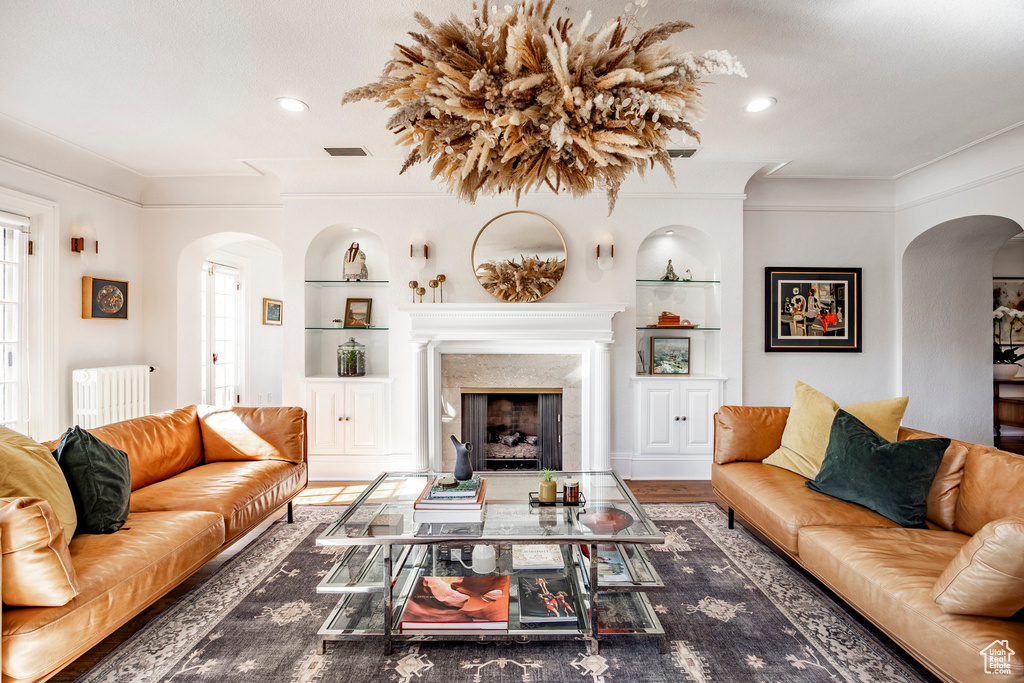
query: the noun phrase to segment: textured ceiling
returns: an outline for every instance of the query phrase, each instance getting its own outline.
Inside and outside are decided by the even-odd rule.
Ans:
[[[344,92],[374,79],[389,56],[391,44],[416,28],[411,12],[419,9],[437,20],[452,12],[469,16],[471,0],[365,2],[300,0],[89,0],[0,0],[0,112],[147,175],[252,174],[244,160],[322,158],[324,146],[366,146],[375,157],[400,157],[383,125],[386,113],[376,102],[339,106]],[[672,39],[684,50],[726,49],[740,57],[751,77],[724,77],[706,89],[702,159],[790,162],[778,175],[892,177],[1024,120],[1024,4],[1018,0],[715,0],[685,1],[651,0],[646,26],[667,19],[687,19],[697,27]],[[622,11],[625,0],[563,1],[556,5],[578,20],[590,7],[598,24]],[[776,96],[779,105],[757,116],[744,113],[741,105],[755,96]],[[274,98],[286,95],[306,100],[312,110],[299,116],[278,110]]]

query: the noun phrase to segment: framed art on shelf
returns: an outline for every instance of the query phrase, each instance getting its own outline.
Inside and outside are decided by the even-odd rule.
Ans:
[[[993,312],[1006,308],[1001,317],[994,319],[994,337],[996,342],[1005,345],[1019,344],[1024,343],[1024,278],[993,278]]]
[[[669,374],[688,375],[690,371],[690,337],[652,337],[650,341],[651,374]]]
[[[283,306],[282,301],[267,298],[263,298],[263,325],[283,325]]]
[[[82,319],[107,319],[128,320],[128,282],[115,280],[96,278],[87,276],[83,278]]]
[[[765,352],[795,351],[816,352],[862,352],[861,297],[862,269],[856,268],[765,267]]]
[[[370,327],[372,299],[368,298],[348,298],[346,301],[346,306],[344,318],[344,328],[366,328]]]

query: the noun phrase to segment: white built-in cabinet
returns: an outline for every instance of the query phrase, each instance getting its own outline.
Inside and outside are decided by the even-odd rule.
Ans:
[[[308,415],[308,450],[311,455],[386,455],[389,450],[390,380],[382,378],[340,380],[310,379],[305,382],[305,404]]]
[[[714,444],[714,415],[721,406],[722,380],[705,378],[695,379],[658,377],[635,377],[634,382],[634,410],[637,420],[635,451],[637,455],[674,456],[712,456]]]

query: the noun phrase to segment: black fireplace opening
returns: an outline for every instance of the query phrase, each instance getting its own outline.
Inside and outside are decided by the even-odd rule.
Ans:
[[[473,443],[473,466],[475,470],[520,470],[561,469],[562,463],[561,407],[562,399],[561,389],[504,390],[500,389],[467,389],[462,392],[462,440]]]

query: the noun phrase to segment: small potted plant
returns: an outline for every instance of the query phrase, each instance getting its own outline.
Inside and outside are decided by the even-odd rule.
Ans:
[[[538,501],[542,503],[555,503],[556,499],[556,489],[557,483],[553,476],[553,470],[545,469],[541,472],[543,476],[539,483]]]
[[[332,322],[336,328],[342,328],[343,326],[343,320],[341,319],[333,319]]]
[[[1020,367],[1019,361],[1024,359],[1024,353],[1018,354],[1016,346],[1011,346],[1004,348],[998,343],[994,343],[993,370],[994,379],[1009,379],[1015,377]]]

